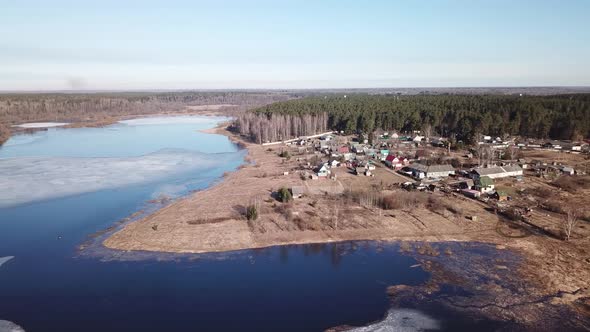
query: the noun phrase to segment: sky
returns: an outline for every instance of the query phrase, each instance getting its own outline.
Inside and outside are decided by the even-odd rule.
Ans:
[[[518,0],[425,0],[419,1],[371,0],[200,0],[184,1],[126,0],[77,1],[55,0],[0,0],[0,90],[99,90],[351,88],[424,87],[540,86],[590,86],[590,0]]]

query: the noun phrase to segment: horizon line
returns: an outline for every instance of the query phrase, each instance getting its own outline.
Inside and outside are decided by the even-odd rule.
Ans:
[[[446,86],[418,86],[396,87],[365,87],[343,88],[331,88],[327,87],[321,88],[225,88],[174,88],[168,89],[164,88],[160,89],[70,89],[57,89],[5,90],[0,89],[0,94],[15,93],[27,94],[28,93],[103,93],[146,92],[212,92],[235,91],[247,92],[248,91],[344,91],[367,90],[390,90],[433,89],[442,90],[465,89],[577,89],[590,90],[590,85],[533,85],[511,86],[456,86],[452,87]]]

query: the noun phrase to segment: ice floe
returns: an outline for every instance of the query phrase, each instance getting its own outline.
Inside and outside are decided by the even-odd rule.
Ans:
[[[25,330],[21,327],[12,322],[4,320],[0,320],[0,332],[25,332]]]
[[[126,186],[130,185],[154,182],[176,174],[198,171],[207,171],[240,157],[233,153],[210,154],[171,149],[166,149],[161,151],[138,157],[96,158],[51,157],[34,157],[0,158],[0,195],[0,207],[6,207],[25,203]]]
[[[388,313],[384,320],[367,326],[355,328],[348,331],[361,332],[395,332],[426,331],[439,330],[440,328],[438,321],[419,311],[410,309],[391,309]]]
[[[228,119],[223,117],[214,117],[192,116],[168,116],[164,117],[155,117],[141,118],[126,120],[118,121],[120,123],[133,126],[148,125],[158,125],[181,124],[201,124],[214,123]]]
[[[14,258],[14,256],[7,256],[5,257],[0,257],[0,267],[4,264],[10,260]]]
[[[24,128],[47,128],[64,126],[69,124],[70,123],[54,122],[36,122],[34,123],[27,123],[15,125],[13,125],[13,127]]]

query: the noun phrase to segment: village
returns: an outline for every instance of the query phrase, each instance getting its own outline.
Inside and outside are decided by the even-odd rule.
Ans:
[[[269,153],[275,145],[279,150],[278,155],[286,159],[295,158],[298,164],[298,172],[303,180],[328,180],[349,182],[348,188],[354,187],[359,188],[369,181],[350,180],[351,176],[378,178],[382,184],[395,185],[407,190],[428,191],[438,191],[448,194],[457,194],[492,205],[496,210],[517,210],[523,219],[541,205],[533,199],[527,203],[517,199],[531,188],[530,184],[549,183],[563,175],[569,177],[585,177],[590,163],[588,159],[589,145],[585,142],[546,141],[511,138],[505,140],[482,135],[476,147],[464,150],[452,150],[448,140],[440,137],[426,137],[417,132],[407,135],[384,132],[376,133],[371,140],[334,132],[308,138],[301,138],[284,142],[263,144]],[[311,189],[324,186],[314,184],[306,186],[292,186],[290,190],[294,198],[300,198]],[[344,192],[344,184],[339,192]]]

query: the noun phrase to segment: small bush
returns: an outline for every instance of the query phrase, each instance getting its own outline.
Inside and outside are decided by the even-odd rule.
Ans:
[[[279,157],[286,158],[288,161],[291,157],[288,151],[283,151],[279,153]]]
[[[255,205],[249,205],[246,209],[246,216],[247,220],[252,221],[256,220],[258,217],[258,211]]]
[[[288,188],[283,187],[279,189],[278,194],[278,198],[280,202],[286,203],[292,200],[292,195]]]
[[[274,211],[275,209],[275,212],[280,214],[284,216],[287,221],[292,221],[293,217],[293,214],[291,206],[288,204],[281,204],[276,206],[275,205]]]
[[[553,200],[549,200],[545,202],[544,202],[542,206],[545,210],[552,212],[559,213],[565,213],[562,206],[563,204],[562,202]]]

